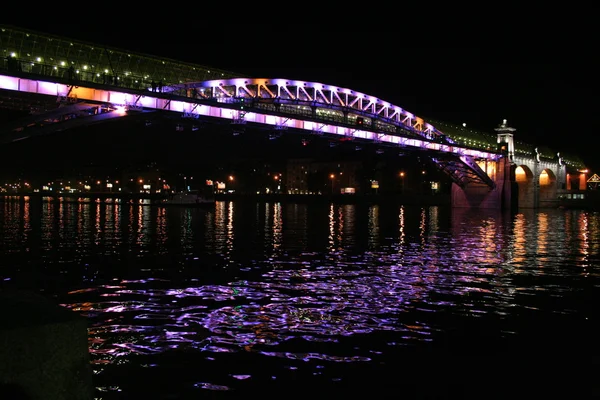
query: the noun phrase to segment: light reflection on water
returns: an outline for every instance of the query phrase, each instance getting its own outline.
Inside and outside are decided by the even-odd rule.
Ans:
[[[3,233],[1,274],[5,284],[42,290],[90,320],[90,350],[100,393],[142,389],[124,378],[121,370],[147,384],[152,369],[161,369],[171,383],[194,390],[232,390],[250,381],[285,379],[293,370],[334,382],[349,380],[339,365],[382,365],[401,354],[399,348],[423,348],[441,343],[464,346],[467,340],[487,343],[529,337],[535,325],[568,325],[588,330],[596,317],[589,301],[598,291],[600,229],[598,213],[573,210],[527,210],[514,215],[486,210],[453,210],[437,207],[409,207],[398,205],[364,205],[252,203],[218,202],[214,209],[164,209],[146,205],[96,201],[22,201],[16,200],[0,201],[0,229]],[[166,373],[174,364],[174,357],[189,366],[186,372]]]

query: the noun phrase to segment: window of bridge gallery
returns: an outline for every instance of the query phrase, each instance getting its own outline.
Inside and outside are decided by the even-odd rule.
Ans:
[[[494,162],[490,162],[486,160],[480,160],[482,161],[477,161],[478,166],[492,179],[496,179],[496,163]]]

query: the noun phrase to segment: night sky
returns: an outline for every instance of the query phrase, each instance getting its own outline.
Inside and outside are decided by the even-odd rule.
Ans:
[[[130,25],[99,24],[89,20],[73,21],[66,23],[14,22],[10,24],[40,31],[125,49],[223,69],[258,78],[285,78],[319,82],[348,88],[370,94],[399,106],[425,119],[431,118],[490,132],[504,119],[516,129],[515,138],[521,141],[579,155],[593,172],[600,171],[600,161],[597,156],[598,114],[595,102],[595,84],[592,80],[599,70],[593,54],[584,51],[586,44],[583,37],[571,47],[563,31],[532,31],[526,37],[505,28],[491,36],[474,30],[435,32],[382,24],[353,30],[345,24],[271,20],[267,23],[244,23],[244,18],[237,18],[227,27],[217,24],[211,25],[212,16],[203,24],[194,20],[166,28],[159,23],[152,29],[135,29]],[[572,38],[586,33],[569,31]],[[501,28],[495,25],[489,31]]]

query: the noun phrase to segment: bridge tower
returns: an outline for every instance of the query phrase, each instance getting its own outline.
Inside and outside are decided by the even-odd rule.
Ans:
[[[458,208],[465,207],[486,208],[506,210],[512,211],[518,209],[518,197],[519,191],[516,178],[516,171],[517,165],[515,161],[515,150],[513,136],[515,129],[508,126],[505,119],[499,127],[495,129],[498,133],[498,141],[502,155],[496,162],[495,168],[491,168],[485,167],[486,173],[493,173],[490,177],[494,183],[492,187],[480,182],[471,182],[466,185],[460,186],[456,184],[452,185],[451,202],[452,206]]]
[[[499,174],[496,181],[502,192],[502,208],[511,211],[518,209],[518,194],[519,192],[515,174],[517,166],[515,162],[515,148],[513,135],[516,129],[508,126],[505,118],[502,122],[495,130],[497,133],[497,141],[506,156],[499,160],[498,165]]]
[[[506,149],[505,149],[510,163],[514,163],[515,146],[514,145],[513,133],[516,129],[508,126],[505,118],[502,123],[494,131],[498,132],[497,141],[500,144],[505,143]]]

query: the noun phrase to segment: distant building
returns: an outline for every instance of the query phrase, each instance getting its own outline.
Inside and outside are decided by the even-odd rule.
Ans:
[[[313,161],[310,159],[290,159],[287,163],[285,177],[285,183],[288,194],[309,194],[309,189],[308,182],[309,174]]]
[[[132,168],[123,170],[122,175],[122,191],[129,193],[155,193],[163,191],[164,180],[159,169],[154,164],[143,167]]]
[[[328,162],[316,161],[309,159],[292,159],[288,161],[286,168],[285,181],[288,194],[340,194],[347,188],[353,188],[344,192],[360,193],[362,191],[361,186],[360,172],[363,166],[361,161]]]

